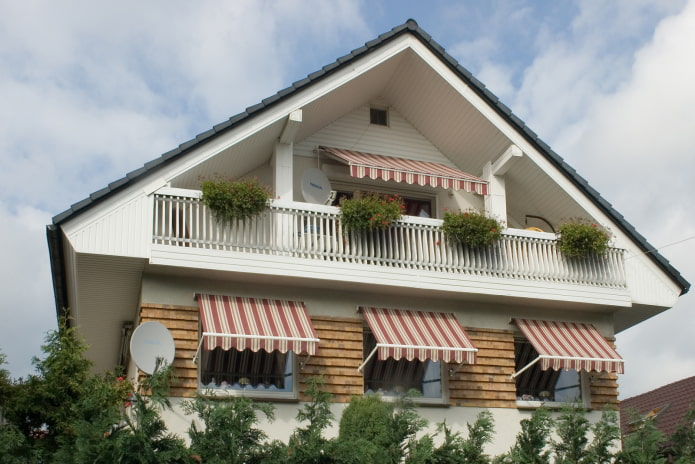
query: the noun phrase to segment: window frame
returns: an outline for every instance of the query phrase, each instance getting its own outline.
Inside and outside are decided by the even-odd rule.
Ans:
[[[332,183],[332,189],[337,192],[336,197],[332,205],[338,207],[340,206],[339,202],[342,196],[346,196],[350,199],[357,192],[372,192],[384,195],[391,195],[396,194],[405,200],[409,200],[423,202],[429,202],[430,206],[430,218],[434,219],[438,219],[437,208],[437,195],[427,192],[423,192],[399,188],[389,188],[382,185],[361,184],[349,182],[340,182],[336,181]],[[412,216],[405,214],[403,216],[414,217],[421,217],[419,216]]]
[[[202,383],[202,379],[204,368],[204,357],[203,352],[213,350],[206,350],[202,348],[200,359],[197,366],[197,376],[198,392],[206,396],[216,396],[245,397],[257,399],[263,399],[283,401],[297,401],[299,398],[299,381],[300,371],[298,358],[300,357],[291,350],[284,353],[288,356],[291,369],[291,391],[261,390],[242,388],[232,388],[210,387]],[[234,348],[231,349],[241,353],[241,351]],[[251,353],[257,354],[261,353],[261,351]]]
[[[420,405],[435,405],[440,406],[449,404],[449,376],[445,374],[449,373],[448,364],[443,361],[437,361],[439,369],[440,397],[434,397],[417,396],[409,398],[414,402]],[[367,383],[365,378],[367,374],[368,367],[375,362],[388,362],[379,360],[376,353],[362,369],[363,389],[363,395],[380,394],[383,401],[396,401],[406,396],[404,391],[403,395],[391,394],[381,394],[377,392],[367,393]],[[367,358],[376,345],[376,341],[374,338],[374,345],[368,348],[367,338],[372,332],[368,325],[364,323],[362,332],[363,350],[362,360]],[[405,362],[413,362],[417,361],[425,363],[433,363],[428,359],[424,361],[419,360],[407,361]],[[427,370],[426,366],[423,371],[423,378]]]
[[[575,402],[537,400],[525,400],[519,399],[518,390],[518,385],[519,379],[526,375],[531,375],[532,370],[529,370],[512,379],[515,384],[515,390],[516,404],[518,409],[536,409],[540,407],[544,407],[552,409],[560,409],[569,405],[577,403]],[[578,403],[588,410],[591,406],[590,390],[591,378],[589,373],[584,370],[577,371],[573,369],[562,371],[576,372],[578,376],[580,397]],[[524,363],[520,366],[516,365],[517,348],[519,343],[528,344],[532,350],[531,360],[535,359],[538,355],[538,353],[529,340],[521,334],[514,337],[514,348],[515,372],[524,367]],[[538,364],[536,367],[541,368]],[[558,384],[556,379],[555,384]]]

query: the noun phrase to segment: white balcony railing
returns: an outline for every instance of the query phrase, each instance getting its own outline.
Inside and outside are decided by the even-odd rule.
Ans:
[[[536,234],[510,229],[503,232],[501,240],[493,246],[476,249],[448,242],[440,231],[441,220],[420,218],[407,216],[388,229],[376,232],[344,235],[339,218],[339,208],[295,202],[284,203],[274,202],[266,212],[255,218],[223,226],[217,223],[203,203],[199,200],[200,192],[172,189],[167,194],[155,193],[153,243],[157,244],[217,250],[223,250],[349,263],[467,275],[567,283],[615,288],[626,288],[626,280],[622,249],[610,248],[605,256],[582,259],[568,259],[559,252],[555,239],[546,234]]]

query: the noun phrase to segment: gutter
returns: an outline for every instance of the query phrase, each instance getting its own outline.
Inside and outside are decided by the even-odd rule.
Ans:
[[[46,232],[51,270],[57,318],[65,317],[69,315],[68,301],[67,296],[67,288],[63,247],[62,231],[58,226],[50,224],[46,226]]]

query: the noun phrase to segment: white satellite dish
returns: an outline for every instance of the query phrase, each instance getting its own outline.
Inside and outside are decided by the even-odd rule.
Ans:
[[[130,350],[132,357],[139,369],[148,374],[153,374],[158,367],[158,358],[170,365],[174,361],[175,347],[173,337],[167,328],[159,322],[153,321],[149,321],[141,324],[136,328],[131,337],[130,344]]]
[[[331,185],[327,177],[320,169],[315,168],[311,168],[304,171],[301,180],[301,190],[305,201],[310,203],[319,204],[326,204],[330,199],[332,194]]]

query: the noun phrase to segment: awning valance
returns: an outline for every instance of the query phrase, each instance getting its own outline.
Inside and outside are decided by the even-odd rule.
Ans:
[[[210,350],[219,347],[224,350],[235,349],[241,351],[247,349],[256,352],[262,349],[268,352],[276,351],[315,354],[319,340],[314,330],[303,302],[297,301],[207,294],[196,294],[202,327],[202,337],[201,342],[205,342],[205,349]]]
[[[410,360],[417,359],[422,361],[426,360],[463,363],[475,364],[477,350],[465,332],[452,313],[444,313],[393,309],[369,307],[359,307],[377,342],[375,350],[378,354],[378,360],[385,360],[391,357],[397,360],[403,358]],[[374,353],[373,351],[365,361],[365,365]]]
[[[538,320],[518,319],[512,319],[539,354],[539,357],[513,375],[515,377],[540,360],[542,370],[553,369],[553,370],[566,369],[593,371],[606,371],[624,374],[624,363],[621,357],[609,344],[593,325],[580,323]]]
[[[341,161],[349,165],[351,176],[357,178],[367,177],[372,179],[391,180],[410,184],[427,185],[446,189],[463,190],[483,195],[487,195],[488,183],[482,179],[457,169],[439,163],[420,161],[330,147],[320,146],[319,149],[331,155]]]

